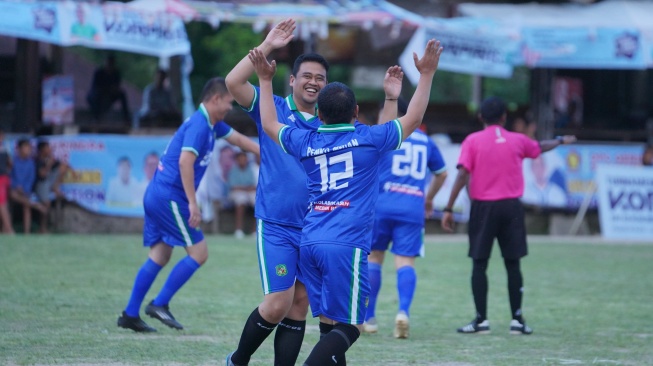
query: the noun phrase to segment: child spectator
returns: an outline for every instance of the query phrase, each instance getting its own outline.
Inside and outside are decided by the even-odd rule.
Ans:
[[[0,130],[0,226],[3,233],[10,234],[14,233],[11,223],[11,219],[8,207],[8,194],[10,182],[11,159],[10,157],[9,150],[6,146],[4,140],[4,131]]]
[[[32,220],[31,213],[31,209],[33,208],[40,212],[43,216],[47,215],[48,208],[41,203],[31,199],[36,178],[36,168],[35,161],[32,156],[32,147],[28,139],[20,139],[17,144],[18,151],[13,163],[11,174],[11,181],[10,198],[23,206],[23,228],[25,234],[29,234],[31,230],[31,224]]]

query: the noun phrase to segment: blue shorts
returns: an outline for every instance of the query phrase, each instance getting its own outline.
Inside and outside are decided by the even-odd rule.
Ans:
[[[339,322],[349,324],[363,324],[370,291],[368,274],[367,255],[362,249],[344,245],[326,244],[303,245],[300,250],[301,259],[300,266],[303,282],[306,287],[313,318],[322,315]]]
[[[265,295],[271,293],[285,291],[293,286],[296,278],[301,281],[298,277],[299,247],[302,231],[301,229],[268,222],[258,219],[257,222],[257,247],[260,273],[263,291]]]
[[[375,220],[371,250],[385,251],[389,248],[389,243],[392,242],[391,253],[407,257],[420,257],[424,256],[424,247],[423,242],[424,228],[422,223],[412,223],[400,221],[390,218],[377,216]]]
[[[150,185],[146,190],[143,202],[145,214],[144,219],[143,242],[145,246],[149,247],[161,242],[163,242],[171,246],[180,246],[187,247],[198,243],[204,239],[202,231],[198,228],[189,228],[188,223],[190,216],[188,208],[188,203],[180,199],[174,200],[168,195],[164,198],[157,190]]]

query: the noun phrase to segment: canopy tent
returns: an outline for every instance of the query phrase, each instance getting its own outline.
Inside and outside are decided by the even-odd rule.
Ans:
[[[442,39],[445,49],[439,66],[444,70],[494,77],[511,77],[513,66],[525,65],[534,68],[638,69],[653,68],[653,3],[634,0],[612,0],[590,5],[566,4],[555,5],[541,4],[481,4],[465,3],[458,6],[461,17],[449,19],[426,18],[401,58],[402,66],[412,62],[412,52],[420,50],[429,38]],[[408,68],[410,80],[416,80],[417,75],[411,74]]]

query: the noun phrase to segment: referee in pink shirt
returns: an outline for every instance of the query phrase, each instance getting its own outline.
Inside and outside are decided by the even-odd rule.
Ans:
[[[461,146],[461,152],[458,163],[458,172],[442,221],[442,228],[452,233],[454,226],[452,208],[459,193],[467,185],[472,202],[468,228],[469,244],[469,256],[473,261],[471,284],[477,315],[473,321],[457,330],[461,333],[490,333],[490,326],[487,316],[487,302],[488,282],[486,272],[494,240],[497,238],[507,272],[509,298],[512,316],[510,327],[510,334],[532,334],[532,329],[526,325],[521,309],[523,280],[520,268],[520,259],[527,255],[526,233],[523,207],[520,201],[524,188],[524,181],[522,171],[522,161],[526,158],[536,158],[543,152],[549,151],[562,144],[572,143],[576,141],[575,136],[560,136],[553,140],[535,141],[523,134],[507,131],[504,127],[506,119],[506,105],[500,98],[491,97],[482,102],[478,116],[485,128],[481,131],[473,133],[466,137]]]

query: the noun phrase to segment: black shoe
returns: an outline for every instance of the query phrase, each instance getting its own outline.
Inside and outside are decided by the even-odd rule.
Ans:
[[[130,329],[136,332],[141,332],[146,333],[153,332],[157,332],[157,330],[151,327],[146,323],[139,317],[133,317],[129,316],[123,311],[121,316],[118,318],[117,323],[118,326],[126,329]]]
[[[178,322],[176,321],[174,317],[169,310],[168,306],[160,306],[154,305],[152,300],[145,309],[145,313],[151,317],[160,320],[164,324],[170,327],[175,329],[182,330],[183,326]]]
[[[490,333],[490,325],[487,319],[482,322],[477,321],[480,319],[474,319],[473,321],[466,325],[462,327],[457,329],[457,333],[474,334],[485,334]]]

